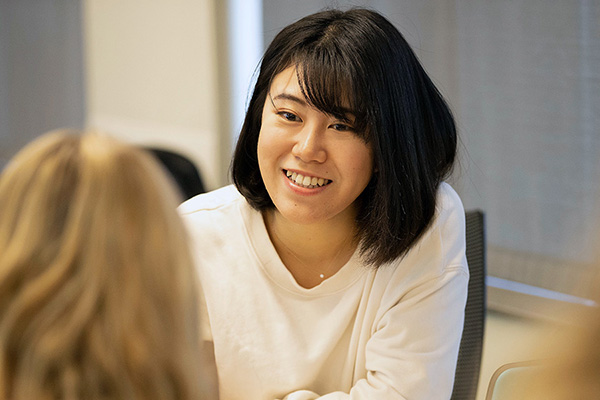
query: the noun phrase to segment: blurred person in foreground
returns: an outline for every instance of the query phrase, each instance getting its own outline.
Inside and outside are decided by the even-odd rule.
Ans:
[[[582,306],[564,319],[570,324],[561,334],[551,337],[540,346],[540,352],[544,352],[544,358],[537,361],[534,368],[529,371],[511,387],[512,392],[510,394],[512,399],[542,400],[600,400],[600,289],[593,297],[594,305]],[[600,288],[600,281],[596,278],[595,287]],[[597,258],[596,264],[600,269],[600,263]]]
[[[198,287],[185,232],[176,211],[179,200],[174,186],[149,154],[105,136],[93,133],[55,131],[42,136],[19,152],[0,175],[0,399],[20,400],[41,399],[214,399],[212,368],[203,358],[199,332]]]
[[[581,304],[574,303],[564,307],[548,309],[548,313],[552,312],[559,322],[534,349],[531,359],[523,361],[517,360],[513,363],[502,366],[496,372],[500,377],[493,377],[488,388],[488,397],[497,400],[600,400],[600,252],[596,249],[587,280],[581,284],[592,289]],[[600,243],[599,235],[594,243]]]

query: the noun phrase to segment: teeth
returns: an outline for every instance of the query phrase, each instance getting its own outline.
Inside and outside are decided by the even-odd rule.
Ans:
[[[295,172],[290,172],[292,171],[286,170],[286,175],[289,179],[297,184],[297,185],[309,188],[312,188],[324,186],[330,183],[331,181],[327,179],[307,176],[304,176]]]

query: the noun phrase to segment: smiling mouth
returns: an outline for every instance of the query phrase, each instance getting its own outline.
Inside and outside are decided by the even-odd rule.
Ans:
[[[288,179],[293,182],[297,185],[304,188],[309,188],[309,189],[321,187],[326,186],[333,181],[326,179],[317,177],[305,176],[288,170],[284,170],[285,173]]]

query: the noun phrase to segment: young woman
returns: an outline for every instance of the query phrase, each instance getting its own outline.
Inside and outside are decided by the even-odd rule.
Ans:
[[[174,188],[150,154],[99,135],[61,131],[44,135],[26,147],[7,165],[0,178],[0,400],[58,399],[155,400],[211,399],[210,366],[202,364],[198,316],[197,278],[183,227],[176,210],[178,202]]]
[[[311,15],[281,30],[266,51],[233,159],[233,185],[192,199],[180,207],[192,233],[202,283],[207,315],[204,319],[204,339],[213,342],[222,399],[450,399],[463,319],[468,277],[465,253],[464,213],[459,197],[443,179],[449,174],[455,157],[457,137],[451,112],[400,33],[381,14],[360,8],[345,12],[330,10]]]

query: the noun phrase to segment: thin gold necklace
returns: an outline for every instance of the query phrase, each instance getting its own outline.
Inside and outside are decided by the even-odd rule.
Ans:
[[[302,265],[310,270],[314,270],[314,268],[308,265],[291,249],[283,242],[277,233],[275,228],[273,225],[272,231],[274,235],[278,241],[286,250],[289,253]],[[334,256],[324,269],[326,272],[331,267],[346,246],[349,240],[352,235],[347,236]],[[325,273],[321,272],[319,274],[319,278],[325,279]]]

